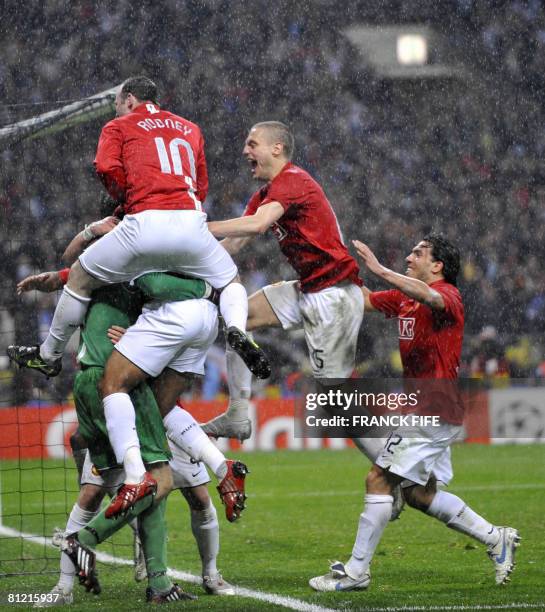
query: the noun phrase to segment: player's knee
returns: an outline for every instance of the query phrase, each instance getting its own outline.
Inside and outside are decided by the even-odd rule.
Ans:
[[[424,487],[416,485],[411,487],[403,488],[403,495],[405,500],[408,505],[414,508],[423,512],[426,512],[431,502],[429,496]]]
[[[99,507],[106,493],[105,488],[93,484],[87,483],[88,484],[83,484],[80,490],[77,503],[84,510],[91,512],[95,512]]]
[[[102,378],[98,384],[98,390],[102,399],[114,393],[129,393],[132,389],[127,378],[120,373],[117,375],[113,375],[106,370]]]
[[[205,510],[210,504],[210,498],[206,485],[202,485],[195,487],[182,489],[182,492],[189,506],[191,511],[198,512]]]
[[[161,499],[166,498],[173,488],[173,482],[172,473],[168,465],[163,465],[160,467],[151,469],[151,473],[157,482],[157,488],[156,501],[160,501]]]
[[[93,289],[97,288],[100,284],[99,281],[88,274],[82,267],[78,260],[71,266],[67,284],[67,287],[77,294],[83,297],[88,297]]]

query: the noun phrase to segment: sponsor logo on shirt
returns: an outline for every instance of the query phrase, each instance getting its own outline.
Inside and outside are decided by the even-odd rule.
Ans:
[[[271,227],[272,232],[279,242],[283,240],[287,235],[287,232],[279,223],[275,222]]]
[[[410,340],[414,338],[414,334],[415,318],[411,317],[398,317],[399,331],[399,339]]]

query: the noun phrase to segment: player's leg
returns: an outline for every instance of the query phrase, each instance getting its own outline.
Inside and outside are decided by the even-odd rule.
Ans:
[[[150,473],[157,484],[157,495],[148,495],[133,503],[131,507],[121,516],[115,519],[107,517],[107,509],[102,511],[96,516],[82,529],[66,538],[63,544],[63,551],[69,557],[76,567],[81,582],[88,590],[93,588],[96,582],[96,573],[95,568],[96,556],[93,550],[97,545],[108,538],[131,521],[166,497],[172,488],[172,477],[168,463],[161,463],[150,466]],[[104,479],[111,475],[107,474]]]
[[[53,539],[55,544],[62,548],[62,539],[86,526],[96,515],[106,491],[102,485],[82,482],[78,498],[71,511],[64,532],[60,533],[58,543]],[[70,558],[64,554],[60,555],[60,569],[59,580],[50,593],[55,596],[54,601],[48,601],[38,602],[34,607],[47,607],[73,603],[73,589],[76,572],[76,568]],[[101,592],[98,580],[93,584],[95,593]],[[83,468],[83,479],[86,479],[87,469]]]
[[[392,490],[402,479],[375,464],[368,474],[366,480],[366,491],[364,509],[359,518],[357,533],[351,556],[346,564],[336,561],[330,567],[330,573],[313,578],[309,582],[310,586],[317,591],[345,591],[366,589],[370,582],[370,575],[369,568],[373,555],[391,516],[393,498]]]
[[[252,426],[248,414],[252,383],[252,374],[244,362],[233,348],[227,344],[225,351],[225,355],[227,366],[227,382],[229,389],[229,404],[226,411],[203,425],[203,429],[207,434],[216,438],[236,438],[242,441],[250,437],[252,432]],[[286,319],[288,314],[300,324],[297,314],[292,312],[296,300],[295,283],[282,283],[262,289],[251,295],[248,301],[248,320],[247,327],[249,331],[266,327],[280,327],[282,324],[265,293],[266,290],[273,295],[282,294],[275,299],[279,304],[278,308],[286,311]],[[278,289],[280,285],[284,286],[282,290]],[[288,304],[292,305],[288,311]]]
[[[437,489],[437,480],[434,474],[425,486],[415,485],[403,489],[405,498],[409,505],[437,519],[450,528],[468,536],[487,546],[488,555],[495,565],[496,583],[503,584],[509,581],[509,577],[515,566],[514,558],[516,550],[520,542],[520,537],[516,529],[509,527],[499,527],[492,524],[473,510],[459,497],[446,491]]]
[[[148,581],[148,587],[146,591],[147,602],[158,603],[180,600],[197,599],[194,595],[184,592],[177,584],[173,584],[167,574],[167,529],[165,517],[166,505],[166,498],[141,513],[138,518],[139,534],[145,556]]]
[[[242,441],[250,437],[251,433],[251,422],[248,416],[249,401],[251,394],[251,385],[252,373],[238,354],[227,342],[226,350],[227,380],[229,389],[229,402],[227,411],[202,426],[207,434],[217,438],[221,437],[236,438]],[[279,327],[281,323],[271,307],[263,291],[263,289],[251,295],[248,301],[249,309],[247,327],[249,331],[265,327]]]
[[[69,441],[74,461],[75,462],[78,475],[78,488],[81,484],[82,473],[87,453],[87,443],[81,434],[78,428],[70,437]]]
[[[171,443],[171,448],[173,456],[170,463],[173,475],[174,487],[180,489],[190,508],[191,526],[197,545],[202,564],[203,587],[209,594],[222,595],[230,595],[235,593],[233,587],[223,579],[217,568],[217,558],[219,550],[219,525],[216,510],[208,493],[207,485],[210,481],[208,473],[203,463],[194,461],[190,456]]]
[[[169,440],[179,448],[189,455],[196,461],[201,461],[211,469],[219,482],[218,491],[225,507],[227,519],[232,522],[238,519],[245,506],[245,479],[248,469],[244,463],[227,459],[204,432],[192,415],[176,404],[180,394],[187,388],[188,372],[179,372],[169,367],[165,369],[161,375],[153,384],[154,393],[161,412],[164,416],[163,421]],[[200,365],[195,366],[190,364],[193,359],[191,351],[186,351],[185,357],[187,361],[170,364],[174,367],[199,369]]]
[[[196,541],[202,564],[203,589],[210,595],[234,595],[235,591],[233,586],[224,580],[217,567],[217,558],[219,551],[219,525],[216,510],[208,493],[207,487],[203,484],[196,487],[186,487],[181,490],[190,508],[192,532]]]
[[[363,317],[363,301],[360,288],[355,283],[332,287],[312,294],[299,294],[299,300],[310,359],[314,378],[322,387],[329,388],[350,377],[354,371],[356,350],[359,332]],[[371,429],[368,436],[353,439],[356,446],[373,464],[387,441]]]
[[[116,456],[118,463],[123,464],[126,475],[125,484],[130,485],[137,485],[143,482],[146,471],[140,451],[140,444],[136,429],[136,414],[129,393],[141,382],[148,378],[148,374],[138,367],[118,351],[114,350],[106,365],[103,378],[99,384],[99,390],[102,398],[105,418],[110,442]]]

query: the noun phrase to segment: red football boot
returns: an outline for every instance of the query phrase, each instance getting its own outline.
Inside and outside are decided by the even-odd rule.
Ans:
[[[234,522],[239,518],[241,513],[245,508],[244,503],[246,499],[245,490],[245,479],[246,475],[249,471],[246,465],[240,461],[226,460],[227,468],[227,474],[217,487],[222,502],[225,506],[226,517],[229,522]]]
[[[118,490],[116,495],[112,500],[105,512],[105,518],[115,518],[125,514],[134,506],[136,502],[148,495],[155,495],[157,491],[157,483],[150,473],[146,472],[142,481],[136,484],[130,484],[124,483]]]

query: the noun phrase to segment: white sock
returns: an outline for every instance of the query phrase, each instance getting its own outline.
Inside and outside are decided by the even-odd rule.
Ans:
[[[391,515],[393,499],[392,495],[367,494],[365,497],[365,505],[363,513],[360,515],[358,529],[351,557],[347,564],[345,564],[345,568],[349,576],[353,578],[358,578],[368,569],[373,555]]]
[[[99,510],[95,511],[88,511],[83,509],[76,503],[73,507],[67,522],[64,535],[66,536],[79,531],[83,528],[98,514]],[[58,583],[65,593],[72,592],[74,580],[76,570],[70,558],[65,554],[61,552],[60,565],[60,575]]]
[[[198,511],[191,510],[191,528],[197,544],[202,563],[202,576],[215,576],[218,572],[216,563],[219,550],[219,525],[216,510],[211,501],[210,504],[206,509]]]
[[[248,419],[248,411],[249,399],[251,395],[251,386],[252,374],[240,356],[227,344],[226,351],[227,379],[230,399],[228,409],[226,414],[231,419],[237,421]]]
[[[493,546],[498,542],[500,535],[499,530],[485,519],[476,513],[461,499],[455,495],[444,491],[438,491],[428,509],[426,513],[445,523],[450,528],[465,534],[488,546]]]
[[[369,459],[372,464],[374,464],[377,458],[383,449],[386,442],[386,438],[374,438],[371,437],[367,438],[352,438],[352,440],[358,449]]]
[[[233,282],[228,285],[221,291],[219,307],[227,327],[234,326],[245,332],[248,313],[248,302],[247,293],[243,285],[237,282]]]
[[[203,431],[192,415],[182,408],[175,406],[163,419],[168,438],[175,444],[191,456],[195,461],[203,461],[214,473],[219,478],[223,478],[226,472],[225,457],[218,448],[214,445]]]
[[[91,298],[80,296],[66,287],[64,287],[56,307],[53,318],[47,338],[40,347],[40,354],[44,361],[50,363],[62,357],[66,346],[74,332],[80,327],[85,317]]]
[[[113,393],[103,398],[104,412],[109,439],[118,463],[123,463],[126,475],[125,483],[134,484],[141,482],[146,470],[141,457],[139,440],[136,432],[135,413],[129,394],[124,393]]]

